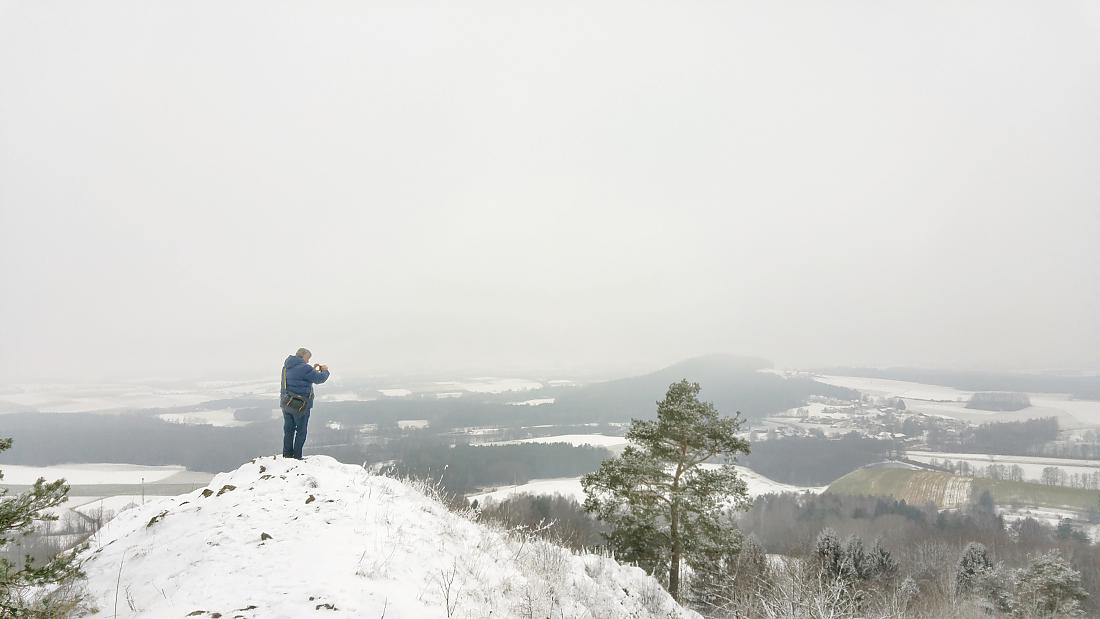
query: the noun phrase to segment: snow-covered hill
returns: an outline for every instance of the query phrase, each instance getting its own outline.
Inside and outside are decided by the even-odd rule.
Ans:
[[[262,458],[215,477],[207,488],[125,511],[108,524],[85,551],[88,586],[102,617],[201,617],[248,618],[351,617],[403,619],[506,617],[695,618],[696,614],[678,607],[661,587],[638,568],[623,566],[606,557],[575,554],[546,542],[521,539],[451,512],[410,483],[374,475],[324,456],[312,456],[301,462],[277,457]]]

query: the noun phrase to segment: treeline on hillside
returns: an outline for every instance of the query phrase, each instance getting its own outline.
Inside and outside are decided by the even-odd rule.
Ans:
[[[976,453],[990,453],[1012,455],[1034,455],[1040,445],[1057,439],[1059,431],[1057,419],[1053,417],[1021,421],[989,423],[967,429],[960,434],[952,434],[934,426],[930,428],[927,434],[928,446],[937,451]]]
[[[1083,609],[1089,617],[1100,613],[1100,547],[1090,544],[1088,537],[1066,521],[1056,528],[1029,518],[1008,524],[997,515],[988,494],[978,498],[966,510],[959,512],[938,512],[930,507],[918,508],[889,498],[840,496],[827,493],[819,496],[770,495],[757,498],[751,509],[739,518],[739,526],[768,552],[798,557],[813,557],[820,533],[829,528],[842,540],[857,536],[865,541],[880,540],[898,564],[898,573],[912,578],[918,592],[916,602],[908,609],[912,616],[935,616],[967,598],[959,588],[958,572],[962,557],[969,543],[976,542],[989,549],[988,584],[991,588],[1001,587],[1002,600],[985,601],[991,609],[1001,603],[1023,602],[1021,581],[1036,558],[1056,550],[1077,573],[1080,585],[1089,596],[1083,601]],[[997,616],[1011,616],[1008,608],[997,608]]]
[[[860,394],[850,389],[821,383],[803,375],[787,377],[762,371],[748,360],[718,356],[692,359],[651,374],[594,384],[563,392],[554,407],[568,416],[591,421],[625,421],[632,418],[650,419],[655,417],[654,403],[662,396],[670,383],[688,377],[704,386],[700,398],[714,404],[722,414],[732,415],[740,410],[746,418],[760,418],[802,405],[813,395],[855,400]]]
[[[370,459],[376,461],[394,461],[390,468],[395,474],[431,479],[439,482],[448,493],[462,495],[483,487],[522,484],[537,478],[576,477],[594,470],[611,454],[606,449],[588,446],[574,446],[564,443],[485,446],[454,445],[433,437],[401,439],[372,449]]]
[[[0,463],[14,463],[40,466],[76,462],[124,463],[147,465],[181,465],[195,471],[216,472],[234,469],[253,457],[281,452],[282,436],[281,423],[275,421],[240,427],[226,427],[169,423],[155,417],[138,415],[36,413],[4,414],[4,435],[14,439],[12,448],[0,455]]]
[[[349,424],[385,424],[407,419],[428,419],[434,429],[444,429],[481,426],[525,426],[620,422],[626,422],[633,418],[648,419],[655,415],[654,403],[669,383],[663,379],[639,377],[578,387],[547,389],[504,396],[475,395],[440,399],[424,397],[392,398],[361,402],[324,402],[324,413],[332,420]],[[732,415],[740,411],[747,417],[761,417],[802,405],[810,395],[817,395],[847,399],[859,397],[857,393],[848,389],[820,383],[803,376],[786,378],[770,373],[746,372],[722,375],[722,380],[709,382],[703,394],[706,399],[715,403],[723,414]],[[507,399],[556,398],[555,403],[536,406],[516,406],[508,404]]]
[[[125,463],[147,465],[181,465],[195,471],[216,472],[231,470],[254,457],[279,453],[282,443],[281,423],[274,421],[241,427],[225,427],[168,423],[154,417],[131,415],[47,414],[6,414],[4,432],[14,438],[13,448],[0,455],[0,462],[42,466],[71,462]],[[484,486],[523,483],[535,478],[570,477],[594,471],[602,460],[610,455],[607,449],[563,444],[526,444],[478,447],[463,445],[452,446],[450,441],[421,432],[377,444],[354,443],[355,431],[332,429],[314,421],[311,425],[305,454],[324,454],[349,463],[371,463],[398,460],[397,473],[440,479],[448,491],[459,494]]]
[[[792,616],[794,608],[815,608],[805,616],[934,618],[988,616],[1021,618],[1036,616],[1047,603],[1094,617],[1100,612],[1100,549],[1067,520],[1055,528],[1029,518],[1007,525],[986,492],[962,511],[940,512],[930,506],[914,506],[890,498],[830,495],[769,495],[756,498],[748,511],[734,516],[744,538],[736,555],[719,559],[711,566],[699,566],[689,584],[685,602],[710,619]],[[521,495],[481,507],[478,518],[533,532],[574,548],[591,547],[608,531],[573,499]]]
[[[865,438],[853,432],[839,438],[799,437],[781,438],[752,443],[750,454],[739,457],[737,463],[748,467],[760,474],[783,483],[803,485],[824,485],[862,466],[886,459],[894,441]]]
[[[500,501],[491,501],[475,506],[479,520],[493,522],[504,525],[509,530],[522,530],[533,533],[575,550],[589,549],[601,546],[606,542],[604,535],[610,528],[584,511],[576,499],[557,495],[541,495],[519,494]]]

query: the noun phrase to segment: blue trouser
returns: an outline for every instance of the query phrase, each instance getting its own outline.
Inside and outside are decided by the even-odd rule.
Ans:
[[[283,456],[301,459],[304,445],[306,439],[308,422],[310,414],[310,408],[306,408],[302,413],[293,412],[295,413],[288,412],[284,408],[284,429]]]

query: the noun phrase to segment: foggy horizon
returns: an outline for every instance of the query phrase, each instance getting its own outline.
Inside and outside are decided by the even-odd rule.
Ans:
[[[779,367],[894,366],[988,370],[1100,370],[1100,9],[1093,3],[977,2],[965,5],[765,3],[478,3],[479,11],[440,2],[303,4],[244,2],[206,5],[211,14],[168,3],[0,3],[0,223],[4,227],[3,382],[183,379],[270,375],[300,345],[340,373],[552,372],[614,376],[652,371],[692,356],[717,353],[762,357]]]

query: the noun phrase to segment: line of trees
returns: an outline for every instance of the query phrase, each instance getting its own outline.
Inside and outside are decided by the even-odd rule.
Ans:
[[[1059,427],[1056,417],[1044,418],[1010,422],[995,422],[968,428],[957,434],[946,431],[936,426],[929,428],[927,435],[927,441],[930,448],[939,451],[969,452],[1014,455],[1036,455],[1041,445],[1058,439]]]
[[[928,464],[959,475],[1018,482],[1037,482],[1045,485],[1094,490],[1100,490],[1100,470],[1089,472],[1070,472],[1060,466],[1049,466],[1043,467],[1037,479],[1026,479],[1024,468],[1017,464],[1010,465],[994,463],[984,466],[972,464],[966,460],[933,459]]]

